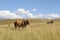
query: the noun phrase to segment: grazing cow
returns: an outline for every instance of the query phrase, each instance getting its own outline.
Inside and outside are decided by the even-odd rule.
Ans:
[[[14,24],[15,28],[23,26],[23,24],[22,26],[23,22],[18,20],[14,22]]]
[[[18,28],[22,27],[22,28],[26,27],[29,23],[29,21],[27,20],[18,20],[14,22],[14,24],[15,28],[20,27]]]
[[[55,21],[49,21],[51,22],[47,22],[47,24],[51,24]]]

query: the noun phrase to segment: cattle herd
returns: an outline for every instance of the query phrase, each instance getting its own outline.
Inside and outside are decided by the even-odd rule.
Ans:
[[[15,30],[18,26],[19,28],[22,27],[23,28],[30,24],[29,21],[30,20],[17,20],[14,22]]]
[[[14,21],[15,30],[18,26],[19,28],[22,27],[22,29],[26,27],[26,26],[30,24],[30,21],[28,20],[18,20]],[[51,24],[55,21],[52,20],[48,22],[47,23],[47,24]]]

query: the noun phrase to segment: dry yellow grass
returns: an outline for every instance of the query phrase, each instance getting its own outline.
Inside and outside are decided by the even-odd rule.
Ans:
[[[60,22],[58,21],[54,21],[54,23],[52,24],[46,24],[47,21],[39,20],[41,21],[33,20],[32,20],[30,25],[29,25],[25,28],[24,29],[20,28],[14,29],[14,26],[0,26],[0,40],[60,40]]]

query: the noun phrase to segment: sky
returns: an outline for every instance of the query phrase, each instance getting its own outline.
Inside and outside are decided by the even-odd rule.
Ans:
[[[48,18],[49,19],[60,18],[60,0],[0,0],[0,19],[10,19],[23,18]]]

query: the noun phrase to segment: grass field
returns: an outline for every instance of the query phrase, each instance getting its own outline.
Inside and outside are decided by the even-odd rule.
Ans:
[[[22,28],[17,28],[17,29],[14,28],[13,24],[10,23],[13,23],[15,20],[2,20],[0,21],[0,40],[60,40],[60,20],[54,20],[54,23],[53,24],[47,24],[47,21],[49,21],[49,20],[43,20],[43,19],[40,20],[40,19],[31,19],[30,25],[29,25],[23,29]],[[11,24],[11,25],[8,24]],[[6,25],[7,24],[7,26]],[[2,25],[2,26],[1,26]],[[11,26],[12,25],[12,26]]]

